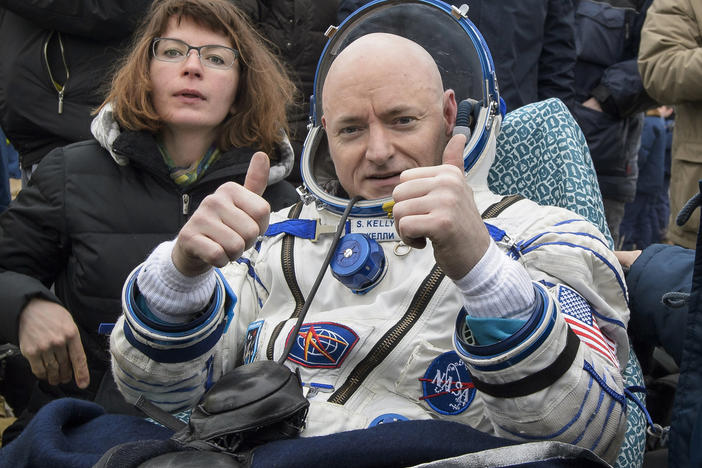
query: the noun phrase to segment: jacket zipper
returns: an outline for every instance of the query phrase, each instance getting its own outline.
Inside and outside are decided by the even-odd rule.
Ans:
[[[190,198],[188,193],[182,195],[182,214],[186,216],[189,215],[189,208]]]
[[[284,276],[295,302],[295,306],[292,314],[287,321],[282,321],[275,327],[273,331],[267,347],[266,356],[268,360],[274,360],[274,345],[283,327],[288,320],[297,319],[304,305],[305,300],[295,276],[294,265],[294,249],[295,237],[290,234],[286,234],[283,239],[281,250],[281,262]],[[303,204],[300,202],[293,206],[288,215],[288,219],[297,219],[302,211]]]
[[[63,84],[59,83],[54,77],[52,73],[48,57],[48,48],[55,31],[52,30],[47,37],[43,45],[43,56],[47,69],[50,80],[58,95],[58,114],[63,114],[64,97],[70,74],[67,64],[63,41],[60,32],[56,32],[60,53],[65,72],[66,78]]]
[[[435,293],[444,277],[444,274],[438,265],[434,265],[433,269],[424,280],[420,288],[415,294],[407,310],[403,316],[374,346],[368,354],[352,371],[347,379],[337,391],[330,396],[327,402],[344,405],[367,377],[394,349],[400,341],[417,322]]]

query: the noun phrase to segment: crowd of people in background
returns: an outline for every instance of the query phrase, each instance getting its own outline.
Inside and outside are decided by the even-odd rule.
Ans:
[[[287,206],[298,198],[294,188],[301,183],[299,161],[307,131],[317,62],[326,42],[325,31],[371,0],[230,0],[242,11],[241,30],[233,33],[206,19],[205,28],[218,34],[213,43],[228,42],[245,66],[230,78],[239,87],[234,95],[225,96],[209,131],[197,136],[199,158],[187,161],[177,156],[187,143],[172,137],[179,123],[169,121],[166,107],[144,105],[145,89],[157,96],[162,83],[156,82],[158,60],[150,68],[152,83],[145,82],[147,64],[139,63],[134,52],[148,49],[158,58],[158,44],[138,44],[133,36],[153,0],[133,0],[108,7],[92,1],[60,0],[0,0],[0,138],[0,312],[0,340],[19,346],[25,357],[15,356],[5,369],[5,380],[27,391],[14,393],[9,402],[19,419],[3,436],[3,445],[17,436],[43,404],[61,396],[75,396],[95,400],[114,411],[131,411],[117,393],[108,371],[107,340],[97,332],[101,322],[114,322],[121,312],[120,289],[129,272],[161,241],[173,238],[205,197],[228,179],[243,182],[248,162],[259,149],[271,155],[271,180],[265,198],[275,207]],[[655,302],[654,294],[692,292],[694,250],[698,246],[699,210],[685,203],[701,191],[702,163],[702,4],[695,0],[474,0],[450,2],[457,6],[468,2],[468,16],[483,35],[491,52],[506,112],[554,96],[567,104],[585,136],[597,176],[607,222],[616,249],[623,266],[629,271],[632,320],[630,334],[642,362],[648,362],[656,344],[671,353],[682,373],[679,388],[673,419],[679,429],[670,443],[679,466],[702,461],[702,450],[689,440],[693,432],[702,429],[702,421],[679,409],[684,405],[700,407],[702,354],[687,344],[702,339],[691,332],[683,341],[669,332],[699,321],[702,305],[693,301],[677,308]],[[40,341],[55,343],[57,339],[76,352],[63,357],[77,371],[74,378],[67,363],[42,361]],[[647,275],[655,279],[673,257],[678,281],[653,291]],[[10,180],[22,179],[22,193],[14,203]],[[156,215],[172,204],[180,207],[171,220]],[[231,121],[254,130],[237,134]],[[97,153],[109,154],[105,164],[95,163]],[[125,203],[116,207],[110,200],[124,197]],[[203,25],[193,24],[194,38]],[[128,87],[130,79],[143,88]],[[152,162],[140,160],[146,151]],[[241,164],[225,163],[232,156]]]

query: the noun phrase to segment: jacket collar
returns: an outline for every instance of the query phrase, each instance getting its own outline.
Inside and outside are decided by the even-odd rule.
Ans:
[[[168,176],[168,170],[159,151],[153,134],[143,131],[122,131],[114,118],[111,104],[107,103],[100,111],[91,124],[91,132],[100,145],[107,150],[115,162],[121,166],[132,164],[154,173]],[[219,159],[206,171],[202,181],[211,180],[215,178],[236,176],[246,174],[251,157],[256,150],[249,148],[232,148],[221,155]],[[279,161],[271,166],[269,175],[268,186],[278,182],[289,175],[292,169],[294,160],[294,154],[287,135],[284,135],[284,139],[278,146]]]

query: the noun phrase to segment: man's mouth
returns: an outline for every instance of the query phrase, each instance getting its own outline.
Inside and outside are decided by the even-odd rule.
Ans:
[[[394,172],[393,173],[379,174],[374,174],[369,176],[368,178],[371,179],[383,180],[388,179],[399,176],[400,174],[401,173]]]

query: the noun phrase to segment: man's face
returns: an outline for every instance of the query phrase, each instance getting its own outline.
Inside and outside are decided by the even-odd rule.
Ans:
[[[455,99],[453,91],[442,92],[436,84],[413,70],[404,68],[376,66],[372,72],[337,74],[324,90],[324,114],[322,121],[327,133],[331,155],[340,183],[351,197],[358,195],[366,199],[377,199],[391,196],[393,189],[399,182],[401,172],[410,168],[440,164],[443,150],[451,134],[455,113]]]

